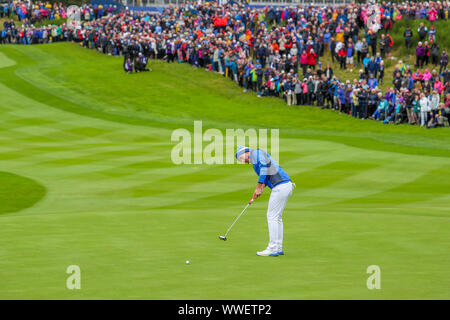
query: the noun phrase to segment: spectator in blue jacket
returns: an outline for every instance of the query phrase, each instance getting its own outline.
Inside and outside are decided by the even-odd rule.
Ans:
[[[376,74],[377,66],[375,62],[375,60],[373,56],[370,59],[370,60],[367,65],[367,70],[369,75],[371,74],[375,75]]]
[[[370,74],[369,78],[368,83],[370,89],[377,89],[378,87],[378,83],[377,79],[376,79],[374,74]]]

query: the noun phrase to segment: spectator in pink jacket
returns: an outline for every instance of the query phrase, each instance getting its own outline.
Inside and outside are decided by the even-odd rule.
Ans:
[[[444,88],[442,83],[439,79],[438,77],[434,84],[433,89],[436,90],[439,95],[441,94]]]
[[[300,64],[302,68],[303,72],[305,75],[308,62],[308,54],[305,49],[303,51],[300,57]]]
[[[424,73],[423,74],[422,78],[425,82],[425,80],[430,80],[431,78],[431,74],[428,69],[425,69]]]
[[[433,6],[428,12],[429,17],[429,21],[431,21],[432,22],[436,20],[437,15],[437,11]]]
[[[307,80],[308,79],[304,78],[302,84],[301,82],[302,92],[302,104],[306,104],[307,103],[308,89]]]

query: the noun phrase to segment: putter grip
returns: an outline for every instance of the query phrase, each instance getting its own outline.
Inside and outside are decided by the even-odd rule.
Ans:
[[[252,198],[249,202],[250,205],[253,203],[254,199]]]

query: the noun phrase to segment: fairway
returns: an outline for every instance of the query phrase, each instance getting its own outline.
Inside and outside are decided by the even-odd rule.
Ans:
[[[71,43],[59,43],[47,45],[22,46],[2,45],[0,52],[0,299],[383,299],[450,299],[450,131],[446,128],[429,130],[415,126],[384,125],[376,121],[358,120],[329,110],[300,106],[288,106],[280,99],[255,97],[219,75],[182,64],[168,64],[162,61],[149,61],[153,72],[126,75],[122,68],[122,58],[107,56]],[[250,165],[174,165],[171,159],[173,129],[183,128],[193,131],[194,120],[202,120],[204,129],[272,128],[280,131],[280,163],[297,186],[283,214],[286,255],[274,258],[256,256],[255,252],[264,249],[268,241],[266,213],[270,190],[266,189],[234,227],[225,243],[218,239],[242,210],[252,195],[258,178]],[[77,264],[81,270],[81,290],[68,290],[66,268]],[[380,266],[381,290],[368,290],[366,268],[372,265]]]

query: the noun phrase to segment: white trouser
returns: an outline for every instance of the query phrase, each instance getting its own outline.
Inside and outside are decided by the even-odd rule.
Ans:
[[[423,111],[421,111],[421,126],[423,126],[427,124],[427,112]]]
[[[272,251],[281,251],[283,246],[283,227],[282,214],[289,198],[292,194],[293,190],[296,186],[291,181],[286,183],[280,184],[273,188],[270,197],[268,207],[267,215],[269,235],[269,242],[268,249]]]

